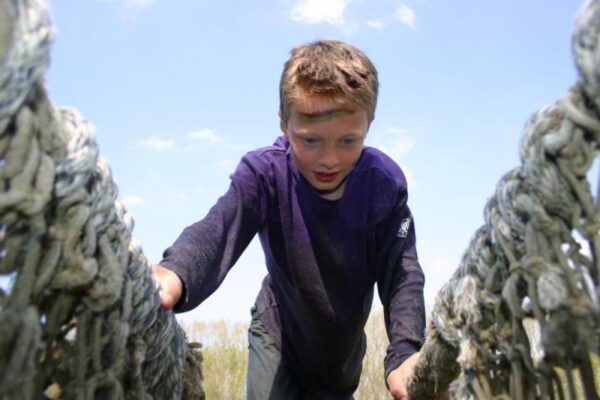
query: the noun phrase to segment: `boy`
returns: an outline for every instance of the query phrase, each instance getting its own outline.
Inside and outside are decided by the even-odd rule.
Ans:
[[[203,220],[185,229],[154,271],[161,288],[162,307],[183,311],[193,309],[215,290],[256,233],[260,236],[268,271],[252,311],[252,321],[249,330],[249,354],[247,384],[247,399],[350,399],[358,384],[367,341],[363,329],[371,308],[375,282],[384,308],[386,327],[390,343],[385,360],[386,382],[394,399],[409,399],[404,380],[416,361],[424,330],[423,274],[417,259],[414,228],[407,202],[406,180],[400,168],[382,152],[362,145],[374,116],[378,90],[377,71],[369,59],[358,49],[339,41],[320,41],[295,48],[285,65],[280,84],[280,127],[283,134],[272,146],[253,151],[244,156],[231,178],[230,188]]]

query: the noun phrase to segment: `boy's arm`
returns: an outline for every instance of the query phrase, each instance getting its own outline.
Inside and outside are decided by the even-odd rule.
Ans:
[[[266,214],[265,201],[260,192],[260,188],[252,170],[243,161],[232,176],[232,182],[228,190],[211,209],[204,219],[184,229],[173,245],[166,250],[158,268],[153,269],[158,282],[163,307],[174,306],[175,311],[180,312],[193,309],[217,289],[230,269],[238,259],[260,227]]]
[[[378,228],[378,240],[381,244],[381,250],[378,269],[378,289],[381,301],[384,307],[384,316],[388,337],[390,342],[384,362],[386,383],[401,384],[400,391],[405,392],[404,382],[399,382],[398,376],[403,376],[405,370],[411,362],[404,362],[419,350],[423,340],[425,327],[425,317],[423,293],[424,275],[417,259],[415,230],[411,213],[406,203],[406,191],[402,191],[396,206],[390,215]],[[398,389],[390,385],[390,390]]]

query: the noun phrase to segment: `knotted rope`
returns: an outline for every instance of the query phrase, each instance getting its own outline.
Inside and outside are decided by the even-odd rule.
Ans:
[[[185,346],[184,336],[171,313],[161,310],[146,258],[131,237],[133,221],[120,202],[107,164],[99,157],[92,127],[74,110],[55,108],[49,103],[40,82],[46,67],[52,32],[46,8],[39,0],[8,0],[0,3],[0,327],[0,397],[5,398],[178,398],[202,398],[197,348]],[[437,398],[452,382],[451,395],[461,399],[493,399],[576,398],[574,376],[579,374],[587,400],[599,397],[589,354],[598,353],[600,334],[599,288],[600,270],[599,205],[594,202],[586,175],[598,153],[600,128],[600,0],[589,0],[579,13],[573,44],[581,79],[564,99],[539,111],[527,123],[521,149],[522,166],[505,175],[485,209],[486,225],[479,229],[454,276],[439,294],[430,321],[423,354],[409,385],[415,399]],[[531,337],[526,330],[526,321],[535,321],[540,330],[542,354],[536,358],[531,356]],[[568,383],[565,390],[559,381],[556,367],[565,371]],[[185,392],[182,380],[184,354],[188,361]],[[581,242],[587,243],[589,254],[583,250]]]
[[[459,399],[576,399],[575,376],[579,377],[586,399],[599,399],[600,373],[592,369],[591,354],[600,352],[600,307],[598,301],[600,293],[600,206],[595,204],[586,176],[600,148],[600,0],[589,0],[578,13],[573,43],[575,58],[581,79],[562,100],[535,113],[526,124],[520,152],[522,165],[504,176],[485,208],[485,225],[477,231],[456,272],[439,293],[428,324],[427,336],[420,359],[409,382],[409,390],[417,400],[438,399],[451,383],[450,396]],[[527,324],[538,325],[541,354],[532,358],[532,332],[526,330]],[[565,371],[567,385],[561,384],[557,369]]]
[[[178,326],[172,313],[162,310],[148,262],[139,245],[130,237],[134,222],[117,198],[117,189],[108,166],[98,153],[93,127],[74,110],[55,108],[49,103],[41,82],[47,63],[52,31],[46,7],[39,0],[8,0],[0,3],[0,324],[0,399],[31,399],[43,396],[70,399],[106,399],[135,398],[180,399],[184,391],[183,364],[187,356],[186,398],[203,398],[200,382],[200,353],[196,346],[186,347],[184,331]]]

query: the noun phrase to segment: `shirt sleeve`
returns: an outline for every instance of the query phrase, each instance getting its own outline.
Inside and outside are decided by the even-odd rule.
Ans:
[[[377,237],[378,243],[382,244],[379,254],[377,283],[379,295],[384,308],[384,318],[389,344],[384,362],[385,377],[411,355],[419,350],[424,339],[425,323],[425,316],[423,292],[424,282],[424,275],[417,259],[415,229],[412,215],[406,203],[407,193],[405,188],[400,191],[399,198],[391,213],[378,227]]]
[[[204,219],[185,228],[172,246],[165,250],[160,265],[175,272],[180,278],[183,284],[183,296],[173,309],[178,313],[193,309],[213,293],[220,285],[231,268],[239,258],[261,226],[266,212],[261,180],[257,176],[257,171],[243,159],[233,175],[229,189],[210,210]]]

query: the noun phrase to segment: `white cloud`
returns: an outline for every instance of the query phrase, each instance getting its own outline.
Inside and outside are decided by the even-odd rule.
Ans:
[[[413,137],[401,136],[390,143],[389,155],[396,160],[400,160],[407,154],[412,150],[416,143],[416,141]]]
[[[386,127],[385,133],[389,135],[394,134],[405,134],[409,131],[408,130],[404,128],[394,127],[396,126],[392,126],[387,128]]]
[[[312,24],[323,22],[338,26],[344,25],[344,12],[346,7],[350,0],[298,0],[291,12],[291,17],[294,21]]]
[[[127,206],[139,206],[144,204],[145,203],[144,199],[138,196],[134,195],[126,195],[121,198],[121,201]]]
[[[220,169],[229,171],[233,172],[233,171],[236,166],[236,162],[230,159],[222,159],[216,164]]]
[[[164,139],[154,136],[137,142],[138,145],[144,147],[148,147],[158,151],[161,151],[173,149],[175,146],[175,142],[168,139]]]
[[[142,9],[147,7],[154,3],[154,0],[126,0],[125,3],[125,7],[131,9]]]
[[[373,134],[374,146],[382,151],[395,161],[401,166],[407,180],[409,187],[415,188],[416,184],[412,171],[405,165],[403,165],[403,160],[406,155],[412,151],[416,143],[415,138],[409,135],[407,130],[396,127],[389,127],[384,132]]]
[[[119,17],[124,21],[128,23],[134,23],[140,13],[148,8],[153,4],[155,0],[102,0],[113,4],[116,6]]]
[[[435,258],[428,262],[424,260],[421,264],[427,279],[426,280],[424,294],[427,308],[430,309],[433,307],[434,301],[441,288],[447,283],[458,266],[458,262],[447,258]]]
[[[413,9],[404,4],[400,4],[397,9],[395,13],[396,18],[397,18],[403,23],[409,27],[415,30],[416,18],[415,13]]]
[[[367,26],[374,29],[381,30],[382,30],[385,25],[385,22],[382,20],[370,20],[368,21],[367,22]]]
[[[167,190],[164,195],[167,199],[175,201],[184,201],[188,199],[188,196],[186,192],[176,190],[171,188],[172,189]]]
[[[416,141],[413,137],[408,135],[406,130],[395,127],[389,127],[382,136],[382,138],[378,147],[398,163],[414,148]]]
[[[188,133],[188,137],[192,139],[196,139],[213,143],[223,141],[223,138],[219,135],[215,129],[203,129],[201,130],[195,131]]]

